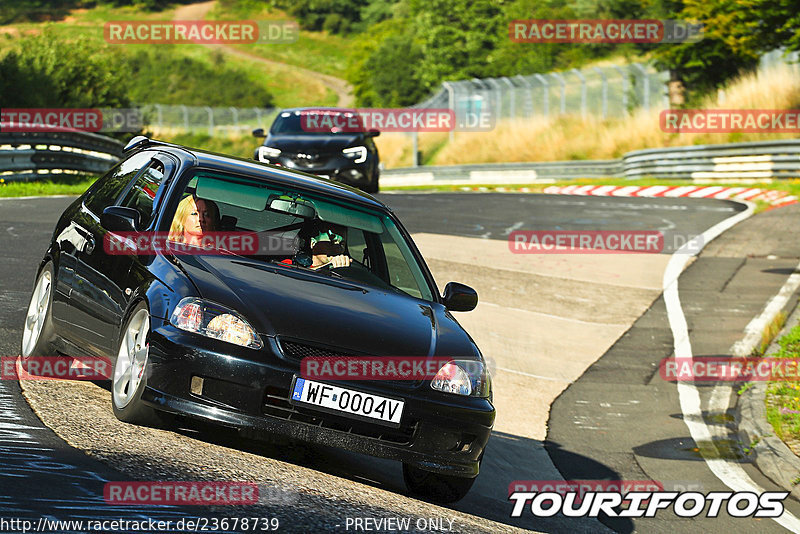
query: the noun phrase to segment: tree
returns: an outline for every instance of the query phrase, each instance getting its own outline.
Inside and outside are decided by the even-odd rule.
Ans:
[[[87,37],[68,42],[56,39],[51,32],[45,31],[40,35],[23,39],[17,47],[0,60],[0,99],[5,107],[71,107],[78,108],[101,107],[128,107],[130,103],[127,94],[126,71],[117,54],[112,53],[109,48],[93,43]]]

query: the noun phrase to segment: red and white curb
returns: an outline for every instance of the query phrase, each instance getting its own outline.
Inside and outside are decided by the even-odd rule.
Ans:
[[[746,200],[750,201],[761,200],[770,203],[773,207],[782,206],[798,202],[798,198],[783,191],[755,188],[712,186],[665,186],[661,185],[645,186],[586,185],[582,186],[573,185],[571,186],[551,186],[544,189],[543,193],[552,194],[626,197],[660,197],[673,198],[678,197]]]

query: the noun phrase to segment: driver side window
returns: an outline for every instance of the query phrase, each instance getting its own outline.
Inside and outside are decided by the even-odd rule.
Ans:
[[[114,205],[118,197],[133,178],[151,159],[157,153],[153,151],[144,151],[133,155],[121,163],[97,182],[88,192],[84,202],[87,208],[94,214],[99,216],[105,208]]]
[[[348,249],[348,252],[351,258],[369,267],[369,260],[366,240],[363,231],[355,228],[351,227],[347,229],[346,241]]]

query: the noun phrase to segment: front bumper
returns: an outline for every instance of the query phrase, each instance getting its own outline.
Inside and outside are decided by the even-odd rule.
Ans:
[[[275,339],[263,336],[264,349],[256,351],[180,331],[167,323],[151,332],[147,385],[141,400],[158,410],[204,420],[242,430],[252,437],[280,435],[312,443],[338,447],[378,457],[406,462],[426,470],[462,477],[477,477],[481,455],[489,438],[496,411],[489,400],[444,394],[431,389],[427,383],[394,385],[387,382],[342,382],[337,385],[377,394],[404,398],[405,406],[400,428],[393,428],[327,413],[289,403],[289,392],[294,377],[299,374],[299,364],[282,354]],[[202,393],[197,393],[199,378],[203,379]]]
[[[270,157],[264,162],[315,175],[328,178],[334,181],[340,182],[355,186],[363,186],[369,184],[372,179],[372,169],[374,165],[372,161],[372,155],[368,155],[366,161],[359,163],[340,155],[328,156],[321,157],[319,161],[298,163],[294,157],[281,155],[275,158]]]

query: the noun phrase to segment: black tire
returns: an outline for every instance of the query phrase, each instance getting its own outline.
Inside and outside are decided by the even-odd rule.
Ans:
[[[117,353],[113,368],[111,390],[113,413],[118,420],[131,424],[161,428],[168,427],[172,421],[172,417],[156,410],[143,402],[141,398],[147,384],[149,360],[148,349],[150,322],[149,310],[145,302],[140,302],[129,314],[120,333],[120,338],[117,345]],[[134,321],[139,321],[145,312],[147,321],[143,339],[145,346],[145,359],[140,371],[134,372],[138,367],[130,364],[131,372],[127,388],[120,387],[118,392],[118,385],[122,387],[123,376],[118,376],[118,372],[124,375],[122,366],[131,361],[119,356],[124,349],[128,349],[126,336]],[[130,383],[134,374],[138,375],[138,382],[135,382],[135,391],[129,393]]]
[[[32,357],[51,356],[56,355],[52,349],[51,343],[55,336],[53,325],[52,316],[53,295],[55,288],[55,273],[52,261],[48,261],[42,269],[39,274],[34,285],[29,306],[26,310],[26,318],[23,327],[23,334],[20,343],[20,354],[24,360]],[[44,277],[49,277],[49,285],[45,316],[41,329],[36,335],[36,339],[32,347],[26,352],[26,334],[30,335],[28,325],[30,310],[39,287],[40,283]]]
[[[466,478],[440,474],[426,471],[403,462],[403,478],[408,489],[413,495],[442,504],[447,504],[459,501],[469,492],[477,477],[471,478]]]

